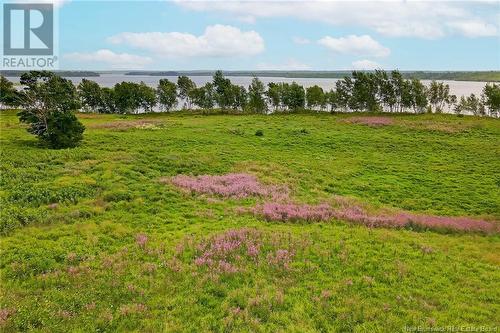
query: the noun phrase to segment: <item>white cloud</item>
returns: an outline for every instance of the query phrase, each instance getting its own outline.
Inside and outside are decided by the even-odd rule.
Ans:
[[[330,50],[337,53],[358,55],[367,56],[384,57],[390,55],[390,50],[385,47],[368,35],[364,35],[358,36],[354,35],[350,35],[345,37],[335,38],[328,36],[324,37],[318,41],[319,44],[324,46]]]
[[[207,27],[202,35],[198,36],[189,33],[173,32],[152,32],[136,33],[126,32],[107,38],[111,43],[118,44],[124,44],[153,52],[159,55],[174,57],[195,57],[199,56],[218,57],[247,56],[255,55],[264,51],[264,41],[260,35],[254,31],[242,31],[235,27],[224,25],[214,25]]]
[[[360,61],[356,61],[352,62],[352,69],[357,70],[371,70],[378,69],[382,68],[382,66],[376,62],[369,60],[358,60]]]
[[[292,38],[293,42],[296,44],[302,45],[309,44],[310,44],[311,41],[309,39],[301,37],[296,36]]]
[[[498,35],[498,28],[492,24],[488,24],[484,22],[477,20],[469,20],[465,21],[461,21],[451,22],[447,25],[460,34],[471,38],[478,37],[485,37],[494,36]]]
[[[118,69],[118,68],[129,69],[143,68],[146,65],[152,62],[152,58],[124,53],[116,53],[108,49],[101,49],[97,51],[90,53],[80,53],[78,52],[66,54],[65,53],[64,58],[69,60],[86,63],[103,63],[109,65],[113,68]]]
[[[260,63],[257,65],[257,69],[260,70],[310,70],[311,66],[308,65],[300,62],[292,58],[293,59],[288,59],[288,60],[281,64]]]
[[[178,0],[174,2],[187,9],[198,11],[212,11],[228,13],[232,15],[258,18],[289,17],[341,26],[357,26],[366,27],[384,35],[397,37],[408,36],[430,39],[440,38],[452,33],[460,33],[469,37],[476,36],[461,29],[457,29],[449,25],[450,22],[471,20],[482,22],[486,25],[492,25],[498,28],[499,24],[493,14],[489,15],[476,16],[475,8],[492,8],[491,13],[498,11],[498,1],[469,2],[449,1],[404,1],[400,0],[388,1],[251,1],[192,1]]]
[[[248,15],[243,15],[245,16],[241,16],[237,17],[237,20],[242,21],[240,22],[251,24],[255,24],[256,22],[256,18],[254,16]]]

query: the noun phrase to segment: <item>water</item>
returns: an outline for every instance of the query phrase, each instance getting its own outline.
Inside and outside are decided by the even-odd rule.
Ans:
[[[177,82],[177,76],[159,76],[137,75],[111,74],[102,74],[98,77],[92,77],[86,78],[95,82],[104,87],[111,87],[120,82],[125,81],[140,83],[141,81],[152,87],[156,87],[160,79],[166,78],[173,82]],[[270,82],[282,82],[289,83],[296,82],[305,87],[309,87],[315,85],[319,86],[326,90],[329,90],[335,87],[335,84],[338,79],[319,78],[295,78],[273,77],[258,77],[266,86]],[[459,98],[462,96],[467,96],[473,93],[477,96],[481,95],[483,88],[487,82],[463,81],[442,81],[450,86],[450,93],[455,95]],[[248,87],[253,77],[249,76],[226,76],[235,84]],[[212,76],[190,76],[197,86],[201,86],[208,82],[212,81]],[[69,79],[75,84],[79,84],[83,78],[81,77],[70,77]],[[8,79],[14,82],[19,82],[19,78],[12,77]],[[421,80],[422,83],[429,85],[431,80]]]

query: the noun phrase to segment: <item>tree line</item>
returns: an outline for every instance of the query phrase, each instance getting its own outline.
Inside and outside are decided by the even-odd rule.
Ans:
[[[103,87],[93,81],[84,78],[76,88],[75,107],[86,112],[109,113],[131,113],[175,110],[182,102],[182,108],[187,109],[197,108],[202,109],[218,108],[227,111],[236,111],[253,113],[291,112],[303,109],[336,112],[411,112],[415,113],[432,112],[438,113],[448,110],[461,114],[465,113],[496,117],[500,115],[500,84],[487,84],[484,88],[481,96],[472,95],[458,99],[450,91],[449,85],[442,82],[432,81],[428,87],[417,79],[404,79],[400,71],[387,72],[382,70],[371,72],[354,71],[351,76],[337,81],[334,89],[327,91],[316,85],[306,88],[296,83],[269,83],[266,87],[260,79],[254,78],[248,88],[233,84],[221,71],[215,72],[212,81],[198,87],[188,76],[179,76],[176,83],[162,78],[155,89],[143,83],[125,82],[117,83],[113,88]],[[1,76],[0,88],[1,96],[0,104],[8,106],[23,106],[23,93],[13,88],[13,84]],[[23,78],[38,73],[43,76],[49,74],[42,72],[31,72],[21,76],[21,85],[25,86]]]
[[[184,109],[198,108],[203,110],[217,108],[226,111],[230,111],[265,114],[283,112],[293,112],[306,109],[319,111],[342,112],[411,112],[415,113],[432,112],[439,113],[446,109],[453,110],[458,114],[467,113],[476,115],[498,117],[500,113],[500,84],[486,84],[480,97],[472,95],[458,99],[450,93],[449,84],[434,81],[427,87],[418,79],[404,79],[399,71],[388,72],[380,70],[372,72],[353,71],[351,76],[337,81],[334,89],[327,91],[316,85],[305,88],[295,82],[289,83],[269,83],[266,87],[261,80],[255,77],[247,88],[234,84],[219,71],[215,72],[212,81],[198,87],[188,76],[179,76],[176,83],[162,78],[155,89],[143,83],[121,82],[112,87],[102,87],[94,81],[83,79],[77,87],[70,80],[46,71],[33,71],[25,73],[20,77],[21,90],[4,77],[0,75],[0,107],[22,108],[19,115],[21,121],[27,123],[29,132],[36,135],[45,143],[54,148],[72,147],[81,140],[84,128],[72,112],[80,110],[87,112],[122,114],[144,112],[152,112],[158,109],[165,112],[173,110],[181,103]]]

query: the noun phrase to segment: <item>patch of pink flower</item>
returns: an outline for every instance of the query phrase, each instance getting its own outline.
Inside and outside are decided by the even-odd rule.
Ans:
[[[297,221],[301,220],[310,221],[325,221],[330,219],[334,216],[334,212],[329,205],[325,204],[315,205],[302,205],[290,203],[277,203],[274,202],[270,203],[266,203],[253,209],[255,214],[263,216],[266,220],[289,221]]]
[[[283,186],[279,186],[265,185],[259,182],[255,176],[243,173],[232,173],[224,175],[208,175],[194,176],[178,175],[172,178],[172,183],[176,186],[193,192],[212,195],[218,195],[223,197],[240,199],[253,196],[270,197],[276,200],[282,199],[288,197],[289,192],[287,187]]]
[[[280,267],[285,269],[289,269],[289,266],[292,261],[294,254],[293,252],[285,249],[278,249],[276,252],[267,254],[267,258],[268,264],[271,266]]]
[[[394,216],[393,219],[397,221],[406,221],[406,225],[413,224],[423,227],[434,229],[447,229],[452,230],[491,233],[498,232],[499,228],[496,224],[482,220],[474,219],[467,217],[431,216],[433,215],[418,215],[406,213],[401,213]]]
[[[196,246],[196,255],[194,259],[194,264],[199,267],[204,267],[213,273],[222,274],[233,274],[245,270],[245,266],[251,263],[257,265],[261,257],[266,258],[269,266],[282,269],[288,269],[289,265],[293,258],[293,254],[291,250],[277,248],[276,252],[270,248],[266,253],[261,249],[266,248],[264,239],[262,233],[254,229],[243,228],[241,229],[229,230],[203,241]]]
[[[143,249],[145,248],[148,241],[148,236],[146,234],[140,233],[136,235],[135,240],[136,238],[136,243],[139,247]]]
[[[253,209],[253,213],[270,221],[327,221],[333,218],[373,227],[406,228],[416,228],[442,230],[451,230],[469,232],[475,232],[492,233],[500,231],[498,227],[495,223],[464,217],[452,217],[414,214],[406,212],[402,212],[394,214],[371,214],[361,207],[350,203],[344,200],[338,200],[340,206],[334,208],[327,204],[311,205],[288,203],[266,203],[263,205],[257,206]]]

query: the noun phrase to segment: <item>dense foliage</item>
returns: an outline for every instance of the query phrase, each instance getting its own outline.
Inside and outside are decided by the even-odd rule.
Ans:
[[[15,88],[13,83],[2,76],[0,76],[0,108],[15,107],[19,106],[20,102],[20,98],[19,94]]]
[[[52,148],[63,148],[74,147],[79,144],[83,137],[82,135],[85,128],[79,121],[72,112],[79,108],[77,90],[70,80],[60,77],[49,72],[43,72],[32,71],[21,76],[21,83],[24,87],[24,91],[20,95],[21,106],[24,108],[18,113],[20,121],[28,124],[28,132],[35,135],[45,144]]]
[[[460,114],[464,113],[476,115],[496,117],[500,115],[500,84],[487,84],[481,96],[464,96],[459,99],[450,93],[450,86],[442,82],[432,81],[428,87],[417,79],[405,79],[402,73],[398,71],[387,72],[382,70],[371,72],[356,71],[336,82],[336,88],[326,92],[317,85],[305,88],[296,83],[269,83],[266,88],[260,79],[254,78],[248,88],[233,84],[221,71],[216,71],[211,82],[199,87],[188,76],[179,76],[176,84],[166,79],[161,79],[156,90],[143,83],[123,82],[115,84],[113,88],[101,88],[97,83],[84,79],[78,86],[78,99],[82,106],[82,111],[102,113],[123,113],[151,112],[156,110],[167,111],[173,110],[181,101],[183,109],[199,108],[207,110],[215,107],[225,111],[231,111],[255,113],[284,112],[293,112],[307,108],[313,110],[327,110],[331,112],[406,112],[417,113],[432,112],[439,113],[450,110]],[[2,100],[2,104],[15,106],[15,91],[6,79],[2,78],[0,88],[8,92]]]

